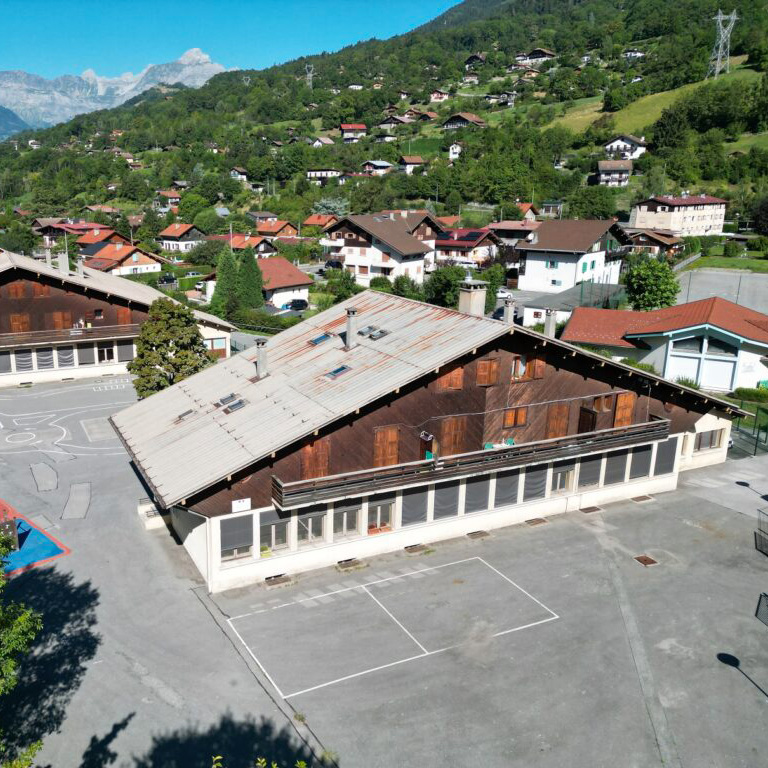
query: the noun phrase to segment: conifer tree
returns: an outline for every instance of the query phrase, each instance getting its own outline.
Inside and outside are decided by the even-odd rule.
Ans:
[[[234,316],[239,307],[238,286],[238,272],[237,265],[231,250],[224,250],[220,256],[216,274],[216,285],[210,306],[210,311],[217,316],[228,319]]]
[[[258,309],[264,305],[263,286],[263,277],[254,250],[246,247],[241,256],[237,278],[239,303],[241,308],[248,309]]]

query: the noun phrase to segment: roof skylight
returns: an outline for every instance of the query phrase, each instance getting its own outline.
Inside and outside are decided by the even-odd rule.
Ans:
[[[339,377],[351,369],[348,365],[343,365],[331,371],[324,375],[331,379],[335,379]]]
[[[327,333],[322,333],[322,334],[310,340],[309,343],[315,346],[317,346],[327,341],[331,338],[331,335]]]

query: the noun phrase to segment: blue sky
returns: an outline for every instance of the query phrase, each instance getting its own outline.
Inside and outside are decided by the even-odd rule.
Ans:
[[[79,74],[90,67],[99,74],[111,76],[176,59],[189,48],[198,47],[229,68],[261,68],[306,54],[333,50],[370,37],[386,38],[422,24],[458,2],[458,0],[283,0],[279,2],[260,0],[143,0],[33,0],[1,0],[0,12],[6,32],[0,44],[0,70],[19,69],[49,77],[65,74]]]

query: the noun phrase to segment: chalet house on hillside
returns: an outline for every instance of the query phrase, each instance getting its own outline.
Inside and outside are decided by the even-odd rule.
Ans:
[[[464,75],[462,79],[462,83],[466,85],[477,85],[479,82],[479,77],[476,73],[470,72]]]
[[[278,220],[278,215],[269,211],[247,211],[245,216],[257,223],[268,222],[273,222]]]
[[[342,175],[342,171],[334,168],[318,168],[314,169],[306,170],[306,177],[309,182],[317,186],[324,186],[332,179],[337,179]]]
[[[430,261],[430,265],[437,266],[452,262],[467,265],[481,266],[495,257],[497,253],[500,241],[493,231],[486,229],[465,229],[459,228],[448,231],[437,237],[434,248],[434,256]]]
[[[367,135],[367,128],[365,124],[361,123],[342,123],[340,126],[340,131],[343,142],[347,144],[352,143],[357,143]]]
[[[150,304],[165,295],[147,285],[89,268],[81,262],[72,270],[64,253],[55,261],[38,261],[6,251],[0,253],[0,386],[16,386],[20,384],[97,376],[110,373],[126,373],[126,365],[135,355],[135,342],[142,323],[146,320]],[[195,312],[199,329],[209,347],[221,343],[227,355],[229,348],[229,336],[233,326],[208,314]]]
[[[178,207],[181,197],[181,193],[177,190],[171,189],[169,190],[158,190],[156,194],[157,195],[153,203],[153,207],[159,211],[166,211],[170,208]]]
[[[421,156],[415,155],[402,155],[399,160],[399,165],[401,170],[408,175],[412,175],[415,171],[425,167],[425,162]]]
[[[707,195],[691,195],[685,194],[680,196],[657,196],[638,202],[631,210],[628,227],[666,230],[677,236],[715,235],[723,232],[727,200]]]
[[[459,142],[455,142],[450,145],[448,152],[448,158],[450,163],[457,161],[461,154],[463,149],[463,145]]]
[[[632,228],[624,225],[621,227],[631,242],[633,251],[656,256],[662,255],[671,256],[677,255],[683,251],[684,247],[683,239],[674,235],[670,231],[661,230]]]
[[[647,144],[643,136],[639,138],[630,134],[616,136],[604,145],[604,149],[607,156],[619,159],[630,160],[635,160],[642,156],[647,150]]]
[[[723,462],[735,406],[520,327],[476,315],[485,302],[485,283],[473,280],[461,285],[460,312],[374,291],[361,293],[114,415],[111,420],[130,457],[212,592],[372,556],[563,512],[675,489],[680,470]]]
[[[443,124],[443,130],[448,131],[470,128],[485,127],[486,125],[485,121],[473,113],[461,112],[450,116]]]
[[[621,228],[612,220],[548,220],[542,222],[527,239],[517,243],[516,250],[518,257],[517,269],[518,289],[544,293],[548,292],[557,293],[583,281],[590,281],[598,283],[618,283],[621,269],[622,249],[629,241]]]
[[[633,164],[631,160],[602,160],[598,161],[597,182],[599,185],[612,187],[627,187],[633,170]]]
[[[286,236],[294,236],[298,235],[298,228],[286,220],[279,220],[261,222],[257,224],[257,234],[269,237]]]
[[[383,176],[392,171],[394,167],[392,163],[384,160],[368,160],[363,163],[361,167],[364,172],[374,176]]]
[[[132,245],[121,242],[111,242],[101,246],[95,254],[85,259],[85,266],[91,269],[110,273],[118,276],[135,275],[161,272],[163,263],[167,263],[167,260]]]
[[[478,66],[485,64],[487,56],[486,53],[479,52],[470,54],[465,60],[464,64],[467,71],[471,70],[473,67]]]
[[[703,390],[728,392],[738,387],[755,387],[768,381],[768,316],[717,296],[650,312],[607,310],[577,307],[563,333],[563,339],[574,342],[593,344],[610,351],[616,360],[627,357],[650,364],[666,378],[672,381],[683,379],[695,381]]]
[[[329,214],[313,213],[304,220],[303,225],[305,227],[316,227],[322,229],[324,229],[329,226],[336,223],[340,217],[335,214]]]
[[[230,178],[236,181],[247,184],[248,182],[247,169],[237,166],[231,168],[229,174]]]
[[[540,206],[540,215],[544,218],[561,218],[563,210],[563,202],[559,200],[544,200]]]
[[[371,278],[381,275],[393,279],[401,275],[409,276],[417,283],[423,283],[425,267],[425,256],[433,252],[435,239],[444,229],[428,212],[385,211],[376,214],[348,216],[328,228],[320,241],[327,259],[342,261],[349,272],[355,276],[356,282],[364,286],[369,285]]]
[[[515,59],[517,63],[525,67],[539,67],[546,62],[556,58],[556,53],[548,49],[542,48],[535,48],[528,53],[521,53],[516,55]]]
[[[407,100],[409,99],[411,94],[407,91],[403,90],[399,90],[398,93],[398,98],[401,100]]]
[[[450,93],[442,89],[434,89],[430,94],[430,102],[439,103],[445,101],[450,97]]]
[[[533,203],[527,202],[517,202],[516,204],[522,215],[522,219],[525,221],[535,221],[540,212],[538,208]]]
[[[623,56],[625,59],[630,61],[644,58],[646,54],[642,50],[631,48],[626,50],[623,54]]]
[[[162,249],[167,251],[184,252],[188,252],[205,240],[205,234],[191,224],[186,224],[179,222],[175,222],[160,232],[157,238]]]
[[[492,222],[487,225],[488,229],[494,232],[502,244],[509,247],[515,247],[519,242],[530,238],[533,232],[538,229],[542,222],[525,218],[522,220],[507,220],[496,222]]]
[[[118,243],[128,244],[129,240],[109,227],[100,227],[89,230],[78,237],[76,242],[81,251],[86,247],[97,244]]]
[[[314,148],[321,148],[327,146],[332,146],[335,142],[329,137],[317,137],[312,140],[310,145]]]
[[[97,204],[95,205],[89,205],[85,206],[83,210],[89,213],[103,213],[110,216],[118,215],[121,211],[119,209],[103,204]]]
[[[396,128],[410,124],[414,122],[413,118],[408,116],[403,115],[403,116],[392,114],[385,118],[378,124],[378,128],[386,133],[391,134]]]
[[[233,251],[242,251],[248,248],[253,249],[257,258],[261,259],[269,257],[276,253],[277,248],[265,237],[248,233],[234,233],[230,236],[229,234],[221,235],[212,235],[206,236],[205,240],[220,240],[228,243]]]

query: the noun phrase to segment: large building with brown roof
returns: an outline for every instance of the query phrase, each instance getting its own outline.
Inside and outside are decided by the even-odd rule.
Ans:
[[[664,377],[671,380],[686,379],[707,390],[730,391],[738,387],[754,387],[768,384],[768,316],[718,297],[713,297],[650,312],[576,308],[562,334],[563,339],[570,342],[587,344],[608,349],[616,360],[628,357],[652,365]]]
[[[174,222],[160,232],[157,238],[163,250],[175,252],[188,252],[205,240],[205,235],[192,224],[178,222]]]
[[[629,227],[666,230],[677,236],[696,236],[721,234],[723,230],[727,201],[708,195],[691,195],[686,194],[679,196],[655,196],[638,202],[630,212]]]
[[[543,293],[547,292],[558,293],[584,281],[600,283],[618,283],[621,269],[622,247],[630,241],[614,220],[546,220],[516,245],[518,280],[518,288]]]

